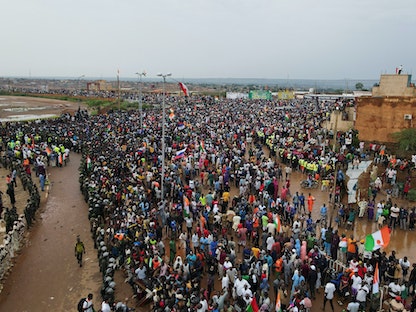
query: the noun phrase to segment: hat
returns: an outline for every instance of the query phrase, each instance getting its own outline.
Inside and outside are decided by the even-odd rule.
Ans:
[[[311,270],[315,271],[316,269],[315,265],[311,265],[310,268]]]
[[[397,301],[401,301],[401,297],[400,296],[396,296],[395,298]]]

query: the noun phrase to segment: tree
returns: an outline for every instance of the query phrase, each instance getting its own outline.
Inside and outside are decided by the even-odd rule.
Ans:
[[[404,152],[411,151],[415,151],[416,149],[416,128],[408,128],[392,134],[393,138],[396,140],[399,145],[399,150]]]
[[[357,90],[363,90],[364,85],[362,84],[364,83],[359,82],[355,84],[356,91]]]

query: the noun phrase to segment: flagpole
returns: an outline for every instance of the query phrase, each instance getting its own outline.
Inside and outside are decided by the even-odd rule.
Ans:
[[[121,107],[120,94],[120,82],[119,73],[119,69],[117,72],[117,76],[118,92],[118,109],[119,111]]]
[[[162,109],[162,162],[161,183],[161,199],[162,209],[164,210],[165,207],[164,202],[164,186],[165,166],[165,99],[166,95],[165,90],[166,77],[167,77],[171,76],[171,72],[166,74],[159,74],[156,76],[162,77],[163,81],[163,88]]]
[[[140,120],[140,129],[144,130],[143,129],[143,122],[142,105],[142,76],[146,76],[146,72],[144,71],[140,73],[138,72],[136,72],[136,75],[138,75],[138,80],[139,98],[139,102]]]

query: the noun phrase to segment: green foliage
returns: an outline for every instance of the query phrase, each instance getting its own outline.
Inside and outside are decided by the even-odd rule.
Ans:
[[[85,102],[88,106],[93,108],[94,107],[104,107],[111,106],[114,102],[109,100],[91,99],[87,100]]]
[[[410,189],[408,193],[408,197],[407,197],[409,201],[414,202],[416,202],[416,189]]]
[[[407,129],[403,129],[402,131],[398,132],[392,134],[393,138],[396,140],[399,146],[399,151],[403,152],[412,151],[416,150],[416,128],[409,128]]]
[[[359,82],[355,84],[356,91],[357,90],[363,90],[364,85],[362,84],[364,83]]]

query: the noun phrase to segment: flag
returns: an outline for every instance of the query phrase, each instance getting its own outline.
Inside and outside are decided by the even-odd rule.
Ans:
[[[280,293],[278,290],[278,293],[276,301],[275,312],[282,312],[281,303]]]
[[[255,297],[253,297],[250,303],[247,307],[246,311],[249,312],[258,312],[259,310],[259,306],[258,308],[257,302]]]
[[[176,152],[175,160],[176,159],[178,159],[184,157],[184,154],[187,148],[185,146],[185,148]]]
[[[379,291],[379,273],[378,262],[376,262],[376,267],[374,273],[372,289],[372,294],[377,294]]]
[[[185,129],[186,126],[185,125],[183,122],[181,122],[177,124],[177,126],[178,130],[182,130]]]
[[[279,233],[283,232],[282,231],[281,221],[279,215],[276,215],[274,222],[276,226],[276,231]]]
[[[47,146],[45,149],[45,151],[48,157],[49,156],[53,153],[52,152],[51,149]]]
[[[87,155],[86,161],[87,169],[90,170],[92,166],[91,158],[88,156]]]
[[[290,121],[290,115],[291,114],[287,113],[285,115],[285,121],[288,121],[286,122]]]
[[[201,153],[206,153],[204,141],[202,139],[200,142],[200,147],[199,148]]]
[[[181,89],[185,96],[189,96],[189,91],[186,85],[180,82],[179,81],[179,85]]]
[[[366,235],[365,242],[364,246],[366,251],[373,251],[378,249],[382,247],[385,248],[389,243],[390,239],[391,231],[388,226],[384,226],[382,229],[370,235]]]
[[[175,117],[174,110],[171,108],[170,110],[169,119],[172,121],[174,118]]]

